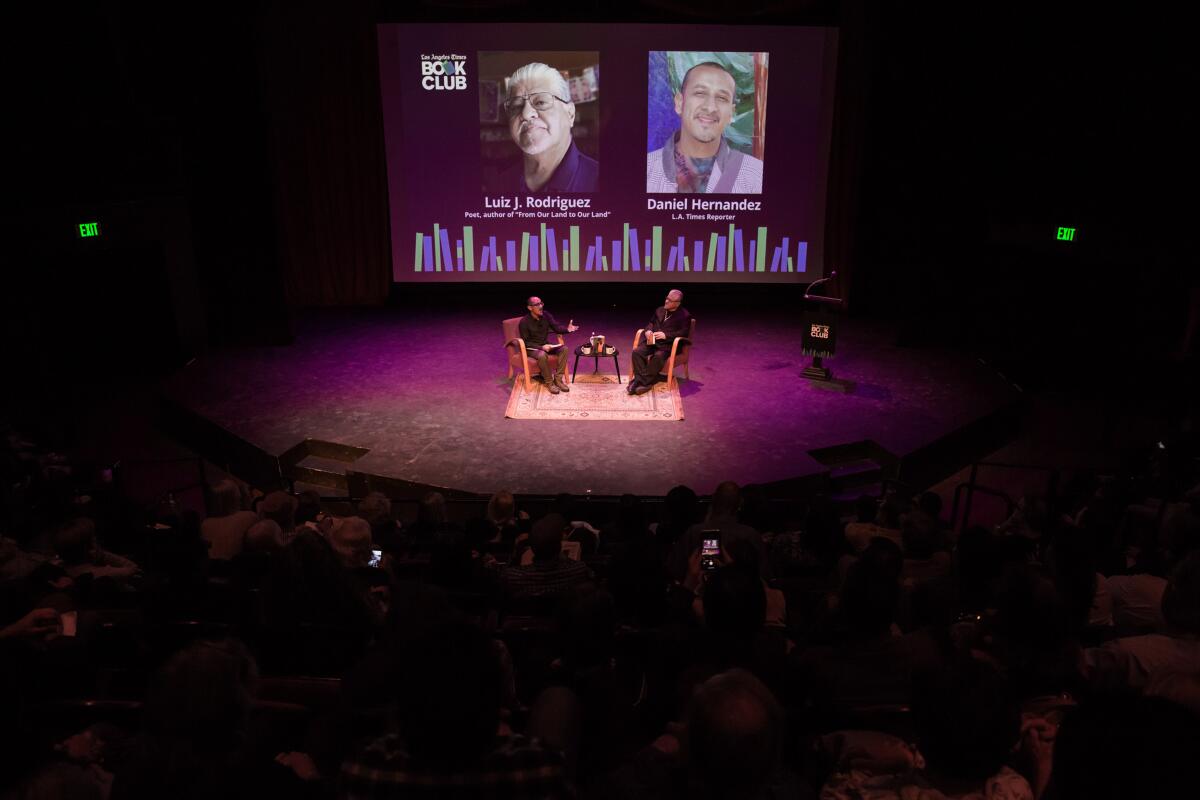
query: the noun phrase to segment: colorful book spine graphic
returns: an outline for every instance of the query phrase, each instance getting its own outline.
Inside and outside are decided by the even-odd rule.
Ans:
[[[783,273],[806,273],[808,243],[786,235],[772,242],[764,225],[748,231],[733,224],[692,240],[690,249],[687,236],[677,236],[671,245],[663,226],[653,226],[650,238],[639,238],[638,230],[629,223],[622,223],[621,237],[607,243],[598,235],[583,253],[580,225],[570,225],[566,233],[540,222],[536,230],[522,232],[519,241],[511,238],[500,242],[494,234],[477,243],[473,226],[463,226],[461,238],[451,239],[449,228],[435,223],[432,233],[415,233],[412,268],[416,272],[476,272],[500,273],[511,272],[579,272],[596,272],[601,271],[649,273],[685,271]]]
[[[452,264],[449,235],[447,229],[443,228],[440,231],[440,241],[441,245],[439,251],[441,254],[441,267],[438,269],[444,269],[449,272],[452,268]]]
[[[556,247],[554,233],[553,229],[547,230],[544,224],[542,227],[543,235],[548,239],[546,249],[550,259],[549,267],[551,272],[559,272],[558,253]]]

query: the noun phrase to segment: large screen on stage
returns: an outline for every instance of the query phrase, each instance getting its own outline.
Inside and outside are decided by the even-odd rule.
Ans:
[[[395,281],[673,281],[807,282],[822,276],[827,166],[835,80],[836,31],[831,28],[609,24],[394,24],[379,25],[379,57],[391,220],[393,273]]]

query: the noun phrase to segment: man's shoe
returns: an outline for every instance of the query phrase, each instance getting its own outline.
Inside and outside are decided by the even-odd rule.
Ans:
[[[633,393],[637,395],[642,395],[652,390],[652,386],[639,384]]]
[[[640,384],[636,379],[633,379],[628,382],[626,389],[628,394],[633,395]]]
[[[561,391],[566,392],[570,392],[570,388],[562,376],[556,376],[555,380],[554,382]]]
[[[559,394],[560,390],[554,381],[550,381],[545,384],[548,391],[552,394]]]

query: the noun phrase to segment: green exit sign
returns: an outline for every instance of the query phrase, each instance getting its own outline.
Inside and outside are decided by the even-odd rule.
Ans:
[[[1075,236],[1076,229],[1072,227],[1058,227],[1056,239],[1062,241],[1073,241]]]
[[[78,227],[80,238],[85,238],[100,236],[100,228],[98,222],[87,222],[85,223],[80,223]]]

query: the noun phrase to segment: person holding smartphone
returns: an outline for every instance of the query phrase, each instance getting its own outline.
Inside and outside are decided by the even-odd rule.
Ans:
[[[703,572],[710,572],[716,570],[722,563],[720,543],[720,529],[707,529],[702,532],[701,556],[700,567]]]
[[[737,514],[741,506],[741,495],[739,486],[731,480],[720,484],[713,493],[708,514],[705,520],[690,527],[675,544],[668,559],[668,566],[671,577],[680,582],[686,576],[689,557],[703,546],[703,539],[718,539],[721,550],[726,551],[737,542],[746,542],[759,557],[759,568],[763,575],[767,576],[766,550],[760,533],[753,528],[738,521]]]

